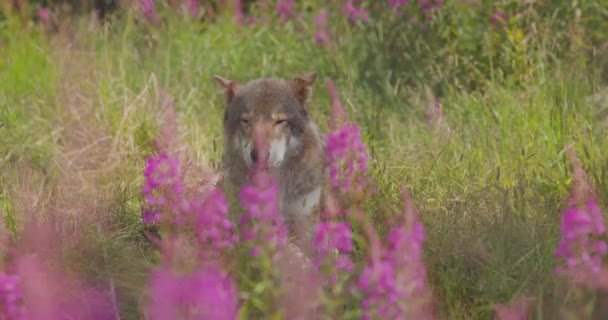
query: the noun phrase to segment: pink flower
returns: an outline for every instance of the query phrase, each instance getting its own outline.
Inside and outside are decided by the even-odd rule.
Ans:
[[[168,319],[203,319],[226,320],[237,319],[238,306],[237,301],[237,290],[234,283],[221,269],[214,265],[209,264],[194,272],[185,274],[180,274],[166,267],[160,267],[151,274],[150,293],[151,298],[147,308],[151,319],[163,320]]]
[[[157,155],[148,157],[144,171],[145,181],[142,189],[142,193],[145,197],[147,205],[153,209],[147,209],[143,214],[144,223],[155,223],[159,221],[163,212],[177,212],[181,210],[184,202],[183,196],[184,186],[181,177],[181,171],[179,158],[170,156],[168,152],[163,151]]]
[[[608,252],[608,246],[604,240],[594,239],[596,237],[602,236],[605,232],[605,228],[600,207],[594,199],[590,199],[584,207],[571,207],[565,210],[562,215],[561,228],[562,236],[555,252],[556,258],[561,259],[565,262],[565,266],[558,266],[555,272],[559,275],[566,270],[578,270],[581,272],[587,272],[598,273],[602,265],[602,260]]]
[[[365,23],[369,22],[369,16],[366,9],[361,4],[359,7],[355,7],[354,0],[346,0],[346,1],[342,8],[342,13],[347,15],[350,20],[354,23],[361,21]]]
[[[369,156],[362,139],[359,126],[355,124],[346,124],[341,129],[330,132],[327,136],[327,155],[329,166],[329,176],[331,185],[341,193],[346,194],[350,192],[357,194],[361,194],[366,184],[366,178],[362,175],[368,171],[368,166]]]
[[[572,173],[572,189],[568,201],[568,208],[562,212],[561,223],[561,238],[554,253],[560,264],[555,269],[556,274],[560,276],[566,275],[583,278],[589,274],[597,274],[601,271],[603,259],[608,252],[607,242],[600,238],[605,236],[606,231],[601,210],[595,196],[595,191],[589,182],[585,172],[579,163],[573,148],[570,146],[566,149],[570,159]]]
[[[237,25],[242,25],[245,21],[245,16],[243,8],[242,0],[234,0],[234,13],[236,20]]]
[[[409,0],[389,0],[389,6],[393,13],[398,14],[401,7],[405,7],[408,6],[409,2]]]
[[[19,276],[8,274],[4,272],[0,272],[0,299],[3,309],[0,309],[0,318],[5,319],[27,319],[27,313],[23,301],[23,296],[21,288],[21,280]]]
[[[328,11],[325,9],[321,9],[317,15],[314,19],[313,23],[316,29],[315,37],[315,41],[324,47],[328,47],[330,43],[331,39],[328,24]]]
[[[139,4],[138,8],[141,15],[149,22],[153,24],[157,24],[159,20],[156,11],[154,0],[139,0]]]
[[[380,318],[399,319],[430,319],[434,318],[429,308],[430,296],[430,291],[427,284],[425,264],[422,259],[422,250],[425,239],[423,225],[418,221],[417,214],[411,202],[408,191],[406,194],[405,221],[391,230],[387,237],[387,247],[379,248],[380,252],[373,252],[371,261],[365,266],[360,276],[358,286],[364,297],[361,305],[364,319]]]
[[[227,218],[229,208],[227,200],[221,190],[217,189],[209,193],[203,201],[195,200],[190,200],[190,209],[196,218],[196,230],[198,238],[201,244],[210,246],[215,251],[231,248],[234,244],[236,239],[233,233],[233,223]]]
[[[507,14],[506,14],[500,10],[496,9],[494,13],[490,18],[490,22],[495,25],[498,26],[502,26],[506,24],[508,20],[508,18]]]
[[[283,21],[287,19],[292,16],[295,4],[295,0],[278,0],[276,5],[276,9],[280,18]]]
[[[272,252],[275,248],[286,245],[287,230],[282,217],[279,212],[278,201],[279,189],[276,180],[264,166],[265,161],[258,161],[256,166],[249,172],[249,183],[243,186],[240,191],[238,199],[246,211],[241,217],[239,223],[241,227],[241,241],[248,242],[254,244],[251,254],[255,256],[259,255],[265,249],[270,249]],[[264,154],[262,147],[258,147],[260,154]]]
[[[200,0],[183,0],[183,5],[189,14],[193,17],[198,17],[200,10]]]
[[[338,255],[334,265],[334,269],[333,272],[346,271],[353,271],[353,264],[348,255],[352,250],[352,234],[350,226],[346,223],[330,222],[322,222],[317,224],[314,233],[313,244],[316,250],[316,255],[314,261],[318,268],[323,264],[331,253],[337,251]]]

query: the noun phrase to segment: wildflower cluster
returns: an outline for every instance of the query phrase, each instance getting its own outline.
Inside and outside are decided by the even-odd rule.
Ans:
[[[352,272],[354,267],[349,255],[353,248],[351,227],[348,223],[342,222],[321,222],[316,225],[313,240],[313,244],[317,251],[313,262],[317,268],[322,268],[326,264],[332,267],[330,278],[334,283],[338,273],[345,272]],[[331,257],[334,259],[329,259],[329,255],[338,254]]]
[[[278,198],[278,185],[275,179],[268,171],[255,167],[251,173],[250,183],[243,186],[239,194],[239,200],[245,209],[245,213],[241,217],[239,221],[241,228],[241,241],[246,243],[257,244],[252,250],[251,254],[258,256],[263,248],[277,248],[286,244],[287,234],[287,229],[282,217],[279,215]]]
[[[373,253],[370,261],[364,268],[360,276],[358,286],[364,297],[361,305],[364,319],[379,318],[402,319],[429,319],[433,318],[429,308],[430,292],[426,280],[426,271],[422,256],[422,250],[425,239],[424,228],[411,204],[407,193],[406,201],[405,222],[392,229],[386,239],[386,246]]]
[[[348,17],[351,22],[355,23],[360,21],[366,23],[369,21],[369,15],[366,9],[363,4],[356,5],[354,0],[346,0],[342,8],[342,13]]]
[[[17,320],[22,319],[27,319],[27,313],[24,305],[23,304],[23,295],[21,289],[21,280],[18,275],[8,274],[4,272],[0,272],[0,299],[2,302],[2,309],[0,312],[0,318],[5,319],[13,319]]]
[[[144,196],[149,209],[144,210],[143,215],[143,220],[145,224],[156,224],[160,221],[164,213],[180,212],[183,208],[184,204],[184,185],[181,179],[180,164],[179,158],[171,156],[165,150],[156,155],[152,156],[148,158],[144,172],[145,181],[141,191]]]
[[[348,124],[339,130],[329,134],[327,138],[327,150],[328,160],[330,164],[329,169],[329,177],[331,185],[344,193],[353,189],[357,193],[361,193],[366,184],[365,178],[360,173],[367,172],[369,156],[366,151],[366,148],[362,141],[361,131],[358,125],[354,124]]]
[[[150,292],[151,298],[148,310],[150,318],[159,320],[170,319],[206,319],[229,320],[236,319],[238,307],[237,302],[237,294],[235,285],[231,279],[225,272],[215,265],[208,264],[193,273],[180,274],[171,268],[162,267],[154,271],[151,275]]]
[[[555,271],[557,275],[572,274],[596,274],[600,272],[602,265],[602,261],[608,252],[608,247],[603,237],[606,231],[601,209],[594,195],[595,192],[587,180],[585,173],[571,148],[568,148],[573,174],[573,186],[568,208],[563,211],[561,219],[561,237],[555,252],[555,257],[564,264],[557,266]]]

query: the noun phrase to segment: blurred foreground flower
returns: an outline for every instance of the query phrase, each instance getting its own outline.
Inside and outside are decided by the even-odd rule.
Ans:
[[[357,8],[355,5],[354,0],[346,0],[342,8],[342,13],[348,16],[349,20],[354,23],[360,21],[365,23],[369,22],[369,15],[366,9],[361,2]]]
[[[427,283],[426,269],[422,257],[422,250],[425,239],[424,228],[418,218],[408,191],[404,192],[405,202],[404,220],[388,234],[386,246],[381,248],[375,248],[381,252],[372,252],[370,261],[364,268],[360,276],[358,286],[364,297],[361,305],[364,319],[386,318],[391,319],[435,319],[431,307],[432,295]]]
[[[280,214],[278,205],[279,187],[275,178],[263,165],[268,162],[263,159],[259,159],[249,173],[249,183],[243,186],[240,191],[238,199],[241,204],[245,209],[245,213],[241,217],[239,221],[242,230],[241,237],[241,241],[248,242],[254,245],[251,253],[255,256],[259,255],[263,250],[268,250],[273,251],[279,247],[283,247],[286,243],[287,239],[287,229],[283,218]],[[263,145],[260,140],[261,135],[258,131],[257,136],[257,148],[260,154],[267,154],[264,150]]]
[[[314,19],[313,23],[316,30],[314,38],[316,42],[327,49],[331,47],[331,38],[328,23],[329,15],[327,9],[321,9]]]
[[[168,152],[164,151],[156,155],[148,157],[144,171],[145,181],[141,191],[149,208],[143,211],[143,219],[145,224],[157,224],[163,218],[163,214],[180,212],[184,204],[184,186],[180,176],[181,172],[179,157],[171,156]]]
[[[27,313],[23,301],[23,296],[21,286],[21,280],[19,276],[8,274],[4,272],[0,272],[0,298],[3,308],[0,312],[0,319],[27,319]]]
[[[158,25],[159,21],[154,0],[138,0],[138,11],[142,16],[142,17],[150,23],[154,25]]]
[[[293,13],[295,5],[295,0],[278,0],[276,6],[276,10],[279,16],[281,21],[284,22],[293,15]]]
[[[206,264],[197,271],[181,274],[167,267],[160,267],[151,274],[150,292],[151,298],[148,309],[150,319],[164,320],[169,319],[203,319],[226,320],[237,319],[238,303],[236,287],[228,275],[215,265]]]
[[[604,258],[608,252],[608,247],[604,239],[606,230],[601,209],[597,202],[595,192],[577,158],[573,149],[570,145],[567,150],[570,160],[572,175],[572,189],[567,208],[562,212],[561,227],[561,238],[555,251],[555,256],[562,264],[556,267],[555,271],[558,276],[568,274],[575,277],[593,274],[598,274],[601,270]]]

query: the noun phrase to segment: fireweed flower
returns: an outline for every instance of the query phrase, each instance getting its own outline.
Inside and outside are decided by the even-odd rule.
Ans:
[[[164,151],[156,155],[148,157],[144,173],[145,181],[142,190],[142,194],[144,195],[146,202],[151,208],[144,211],[143,216],[144,223],[157,223],[161,218],[163,212],[176,212],[181,210],[184,204],[183,198],[184,186],[181,177],[180,162],[178,157],[175,157]]]
[[[558,266],[556,269],[556,274],[561,275],[564,271],[575,270],[581,270],[581,272],[586,272],[599,273],[602,264],[602,260],[608,252],[608,246],[604,240],[594,239],[594,237],[602,236],[605,232],[605,226],[603,221],[601,209],[595,199],[589,199],[584,206],[567,208],[562,214],[561,227],[561,238],[555,253],[556,258],[564,260],[564,266]]]
[[[276,9],[278,14],[282,21],[284,21],[290,17],[293,13],[294,8],[295,4],[295,0],[278,0],[276,5]]]
[[[210,192],[203,201],[195,199],[190,201],[190,210],[195,218],[196,228],[196,233],[200,243],[204,245],[210,245],[214,251],[230,248],[235,244],[235,238],[233,232],[233,224],[228,218],[228,213],[229,205],[227,200],[221,190],[217,189]]]
[[[440,9],[442,6],[442,1],[440,0],[419,0],[419,3],[421,7],[423,12],[427,13],[428,11],[436,9]]]
[[[200,9],[200,0],[184,0],[182,5],[186,10],[192,17],[196,17],[199,15]]]
[[[358,194],[362,192],[367,182],[363,174],[368,171],[368,166],[369,156],[362,138],[360,129],[358,125],[351,123],[343,126],[343,127],[328,134],[326,143],[327,155],[329,166],[329,176],[331,185],[341,193],[345,194],[352,192]]]
[[[599,238],[604,236],[606,231],[601,210],[597,202],[593,188],[589,182],[586,173],[580,165],[572,147],[568,147],[567,152],[570,158],[572,174],[572,189],[568,201],[569,207],[562,212],[561,223],[561,237],[554,253],[555,257],[563,264],[556,267],[554,272],[558,275],[570,274],[574,276],[598,273],[602,266],[602,260],[608,252],[608,247],[605,241]]]
[[[342,8],[342,13],[348,16],[349,19],[354,23],[360,21],[366,23],[369,21],[369,16],[367,11],[361,3],[358,8],[355,5],[354,0],[347,0],[344,4]]]
[[[153,24],[155,24],[158,22],[158,18],[155,5],[154,0],[139,0],[138,5],[138,9],[140,14],[149,22]]]
[[[409,2],[409,0],[389,0],[389,7],[394,14],[400,13],[400,11],[401,7],[405,7],[408,6]]]
[[[150,287],[150,301],[148,308],[150,318],[159,320],[172,319],[205,319],[228,320],[237,319],[238,306],[237,289],[231,278],[217,266],[208,263],[195,272],[182,274],[164,266],[157,269],[151,274]]]
[[[358,286],[360,291],[364,296],[361,305],[364,319],[380,318],[399,319],[426,319],[433,318],[426,304],[430,300],[429,290],[426,279],[426,270],[422,258],[422,249],[425,239],[424,229],[411,205],[408,194],[405,215],[406,221],[391,230],[387,237],[386,247],[380,248],[381,253],[375,253],[376,260],[372,258],[369,264],[365,266],[360,275]]]
[[[256,242],[263,245],[269,245],[273,247],[285,245],[287,236],[287,230],[283,220],[279,213],[278,202],[278,184],[272,175],[268,172],[259,168],[254,168],[251,175],[250,183],[243,186],[239,194],[239,201],[247,211],[241,217],[239,222],[242,228],[241,235],[241,241],[248,242]],[[256,247],[252,253],[256,255],[260,253],[261,247]]]
[[[508,20],[508,18],[507,14],[506,14],[500,10],[496,9],[494,13],[490,18],[490,22],[495,25],[497,26],[501,26],[505,25]]]
[[[27,319],[27,313],[23,301],[23,295],[21,289],[21,281],[19,275],[11,275],[4,272],[0,272],[0,298],[3,308],[0,312],[0,318],[5,319]]]
[[[313,240],[313,244],[316,249],[316,255],[313,262],[318,269],[327,262],[329,256],[334,253],[337,253],[333,261],[333,270],[329,273],[334,273],[342,271],[352,272],[354,266],[348,255],[352,250],[352,232],[349,224],[340,222],[321,222],[316,225]],[[329,278],[334,278],[336,274],[332,274]]]
[[[245,21],[245,15],[244,13],[242,0],[234,0],[233,6],[234,4],[233,12],[236,20],[236,24],[238,25],[242,25]]]
[[[313,23],[316,29],[315,35],[314,37],[316,42],[325,47],[329,46],[330,42],[330,36],[328,24],[328,11],[325,9],[321,9],[317,15],[314,19]]]

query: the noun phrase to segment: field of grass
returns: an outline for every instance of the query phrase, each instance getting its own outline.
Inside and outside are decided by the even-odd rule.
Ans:
[[[350,118],[359,125],[371,156],[370,171],[378,193],[363,202],[364,213],[383,235],[392,217],[402,211],[401,189],[408,186],[426,234],[423,257],[440,319],[487,319],[495,317],[495,307],[525,296],[531,298],[530,319],[557,319],[560,305],[589,310],[588,319],[600,319],[608,301],[600,288],[580,302],[578,292],[552,272],[558,263],[553,254],[559,241],[561,214],[571,191],[572,174],[565,148],[571,144],[597,193],[599,206],[608,209],[608,59],[608,29],[602,19],[608,21],[608,6],[596,3],[526,5],[509,2],[446,2],[427,29],[398,22],[406,18],[389,18],[389,8],[370,8],[369,22],[353,24],[339,12],[342,1],[326,2],[309,0],[295,5],[302,14],[281,23],[274,13],[274,3],[256,12],[259,22],[250,26],[236,25],[231,9],[218,10],[212,18],[194,19],[157,3],[160,25],[145,22],[135,10],[124,10],[100,24],[89,14],[55,17],[57,29],[49,30],[40,19],[32,19],[38,4],[30,3],[21,13],[5,4],[0,20],[0,207],[3,224],[3,263],[7,273],[18,253],[40,253],[65,273],[88,285],[110,286],[115,319],[144,319],[144,292],[151,268],[159,264],[160,254],[146,235],[150,231],[141,218],[145,202],[141,194],[147,157],[155,152],[152,143],[163,129],[166,111],[175,111],[177,132],[168,149],[180,154],[184,163],[204,168],[216,168],[222,149],[223,92],[213,79],[213,74],[240,81],[269,76],[288,78],[310,71],[319,72],[312,99],[311,117],[327,132],[332,104],[325,83],[331,79]],[[267,295],[254,296],[267,289],[240,275],[241,296],[245,301],[240,318],[271,318],[272,302]],[[325,47],[314,41],[316,11],[330,7],[333,43]],[[442,107],[441,125],[435,126],[424,119],[432,103],[423,88],[427,84]],[[41,291],[52,296],[64,291],[72,303],[84,303],[77,290],[50,285]],[[500,27],[485,22],[499,6],[513,19]],[[360,319],[358,300],[343,303],[343,318]],[[36,217],[51,227],[46,241],[27,222]],[[247,258],[242,259],[239,272],[247,275]],[[364,260],[362,248],[353,259]],[[195,174],[187,179],[202,180]]]

